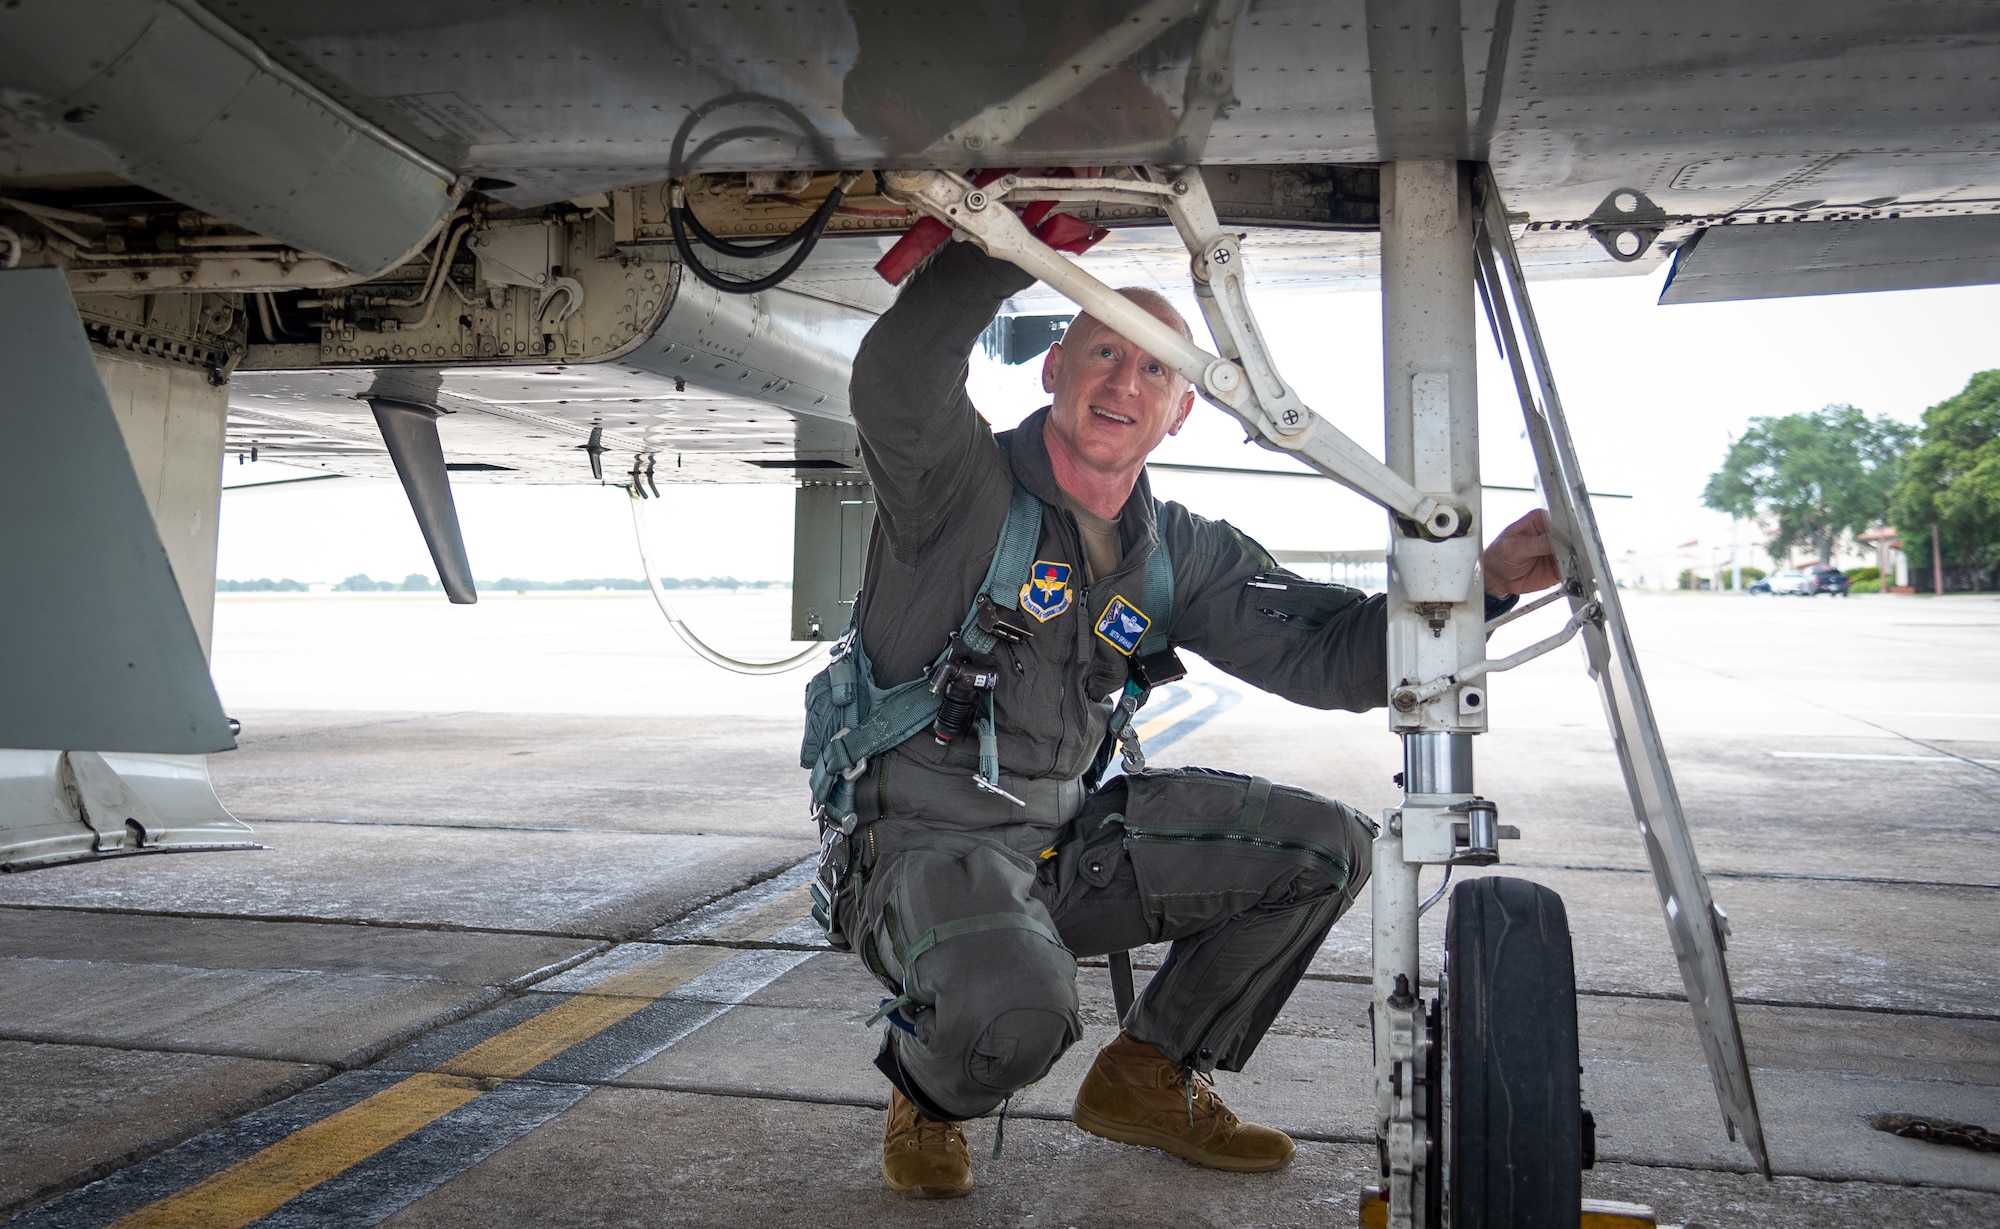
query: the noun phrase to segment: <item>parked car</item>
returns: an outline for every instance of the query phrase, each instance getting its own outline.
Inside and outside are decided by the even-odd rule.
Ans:
[[[1770,576],[1764,576],[1749,582],[1745,587],[1745,593],[1752,595],[1771,595],[1773,591]]]
[[[1811,576],[1803,570],[1785,570],[1770,576],[1767,581],[1769,593],[1776,595],[1810,595],[1816,592]]]
[[[1804,570],[1810,581],[1810,587],[1805,591],[1809,595],[1827,593],[1845,597],[1850,593],[1850,581],[1846,574],[1837,568],[1824,564],[1815,564],[1809,566]]]

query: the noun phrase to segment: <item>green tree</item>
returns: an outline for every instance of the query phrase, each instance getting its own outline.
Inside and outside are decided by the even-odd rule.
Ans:
[[[1973,571],[1975,589],[1980,586],[1980,573],[2000,561],[2000,369],[1974,374],[1962,392],[1924,411],[1920,440],[1909,456],[1892,496],[1890,517],[1913,563],[1926,565],[1931,555],[1931,526],[1939,525],[1943,558]]]
[[[1777,529],[1767,545],[1772,558],[1781,563],[1794,543],[1811,547],[1822,564],[1829,561],[1840,535],[1863,530],[1887,516],[1890,494],[1899,476],[1901,457],[1914,433],[1912,428],[1883,416],[1872,417],[1850,405],[1829,405],[1814,413],[1752,419],[1745,434],[1731,445],[1720,470],[1710,476],[1703,494],[1704,505],[1742,519],[1769,517]]]

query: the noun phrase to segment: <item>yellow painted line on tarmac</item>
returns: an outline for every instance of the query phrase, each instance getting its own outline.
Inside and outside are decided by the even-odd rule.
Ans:
[[[437,1071],[458,1075],[512,1078],[525,1074],[562,1052],[647,1007],[665,993],[737,953],[733,948],[674,948],[630,970],[614,976],[438,1065]]]
[[[702,932],[699,941],[712,942],[766,941],[809,915],[809,887],[804,885],[786,892],[736,918],[730,919]]]
[[[424,1072],[304,1128],[243,1161],[112,1223],[111,1229],[237,1229],[262,1218],[301,1193],[332,1178],[488,1091],[481,1080]]]
[[[1194,717],[1216,703],[1219,698],[1214,689],[1198,684],[1188,684],[1188,696],[1172,708],[1139,726],[1137,733],[1142,742],[1156,737],[1178,724]]]
[[[241,1229],[491,1090],[498,1080],[519,1076],[643,1009],[706,970],[739,953],[735,949],[691,946],[671,947],[442,1062],[431,1072],[419,1073],[300,1130],[236,1164],[113,1222],[109,1229]],[[809,889],[801,885],[700,937],[728,941],[768,938],[798,921]]]

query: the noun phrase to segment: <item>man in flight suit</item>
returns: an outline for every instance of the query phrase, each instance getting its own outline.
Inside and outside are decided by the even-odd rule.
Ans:
[[[1073,1112],[1078,1127],[1110,1140],[1162,1149],[1197,1164],[1248,1173],[1288,1165],[1293,1142],[1280,1131],[1239,1121],[1213,1091],[1212,1070],[1240,1070],[1368,874],[1373,824],[1351,807],[1261,779],[1197,769],[1119,775],[1094,792],[1085,784],[1131,670],[1132,627],[1156,628],[1147,648],[1170,642],[1255,685],[1310,707],[1367,710],[1387,701],[1385,598],[1293,577],[1239,530],[1152,498],[1143,467],[1148,453],[1187,419],[1195,394],[1180,376],[1089,316],[1079,316],[1043,364],[1052,404],[997,437],[975,411],[964,386],[968,353],[1003,301],[1032,279],[968,243],[949,243],[872,329],[854,361],[850,404],[879,509],[858,614],[859,635],[881,688],[925,674],[980,593],[1017,485],[1042,503],[1040,538],[1022,585],[1018,621],[1033,637],[994,648],[1000,679],[992,694],[1002,793],[977,787],[974,738],[941,743],[926,731],[872,758],[854,782],[855,884],[835,905],[842,930],[891,994],[879,1066],[893,1085],[882,1163],[888,1185],[913,1197],[961,1196],[973,1187],[961,1120],[985,1114],[1043,1076],[1080,1034],[1075,959],[1168,941],[1172,949],[1082,1083]],[[1489,595],[1557,583],[1544,522],[1534,513],[1487,548],[1483,569]],[[1169,552],[1173,581],[1170,609],[1145,609],[1147,561],[1156,549]],[[1157,294],[1128,290],[1127,297],[1186,335],[1187,323]]]

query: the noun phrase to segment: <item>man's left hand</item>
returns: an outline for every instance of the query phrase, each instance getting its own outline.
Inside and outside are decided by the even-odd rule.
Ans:
[[[1485,550],[1482,557],[1485,593],[1497,597],[1535,592],[1561,583],[1563,578],[1554,554],[1547,512],[1538,508],[1506,528]]]

